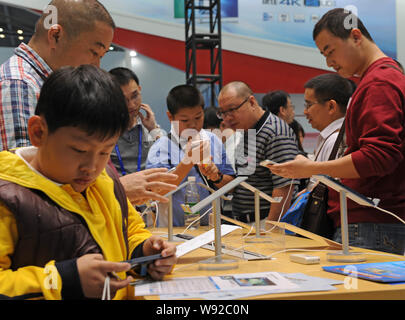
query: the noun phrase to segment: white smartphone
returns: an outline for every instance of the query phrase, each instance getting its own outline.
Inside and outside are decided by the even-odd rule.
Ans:
[[[201,142],[202,144],[204,140],[195,140],[197,141],[192,141],[191,143],[191,147],[192,149],[197,147],[200,146]]]
[[[276,162],[269,160],[264,160],[260,162],[260,165],[266,167],[268,167],[268,165],[278,164]]]

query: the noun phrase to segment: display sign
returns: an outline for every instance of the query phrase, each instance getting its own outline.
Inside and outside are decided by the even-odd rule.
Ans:
[[[312,35],[313,27],[323,14],[336,7],[348,8],[358,15],[366,26],[376,43],[385,53],[393,58],[397,58],[396,27],[396,0],[390,0],[258,0],[221,0],[222,30],[223,34],[231,34],[266,40],[281,42],[287,44],[316,48]],[[184,0],[117,0],[114,5],[115,9],[132,14],[179,24],[184,24]],[[197,27],[206,27],[207,21],[207,10],[198,10],[196,14],[196,21]],[[206,5],[210,0],[195,0],[195,6]]]

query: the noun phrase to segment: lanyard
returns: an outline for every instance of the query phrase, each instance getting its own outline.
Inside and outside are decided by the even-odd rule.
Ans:
[[[140,171],[141,169],[142,155],[142,136],[143,134],[142,125],[139,125],[138,130],[139,135],[138,133],[139,138],[138,143],[138,156],[137,167],[137,171]],[[121,172],[123,176],[126,175],[126,171],[124,167],[123,160],[121,156],[119,148],[117,143],[115,147],[115,149],[118,159],[120,166]]]

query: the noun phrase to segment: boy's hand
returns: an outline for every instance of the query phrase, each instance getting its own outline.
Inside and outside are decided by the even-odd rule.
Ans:
[[[188,164],[192,163],[193,164],[199,164],[205,162],[204,160],[210,157],[210,141],[206,140],[202,141],[199,145],[195,146],[193,146],[193,141],[189,140],[185,148],[185,155],[182,161],[183,163]]]
[[[176,189],[177,187],[174,183],[178,177],[176,174],[168,173],[166,168],[152,168],[133,173],[120,177],[120,181],[123,185],[128,198],[133,205],[138,205],[146,203],[149,200],[154,200],[166,203],[170,200],[162,196],[169,192]]]
[[[101,254],[87,254],[77,259],[77,267],[84,296],[88,298],[101,298],[105,280],[108,274],[112,272],[122,272],[130,270],[130,263],[114,262],[105,261]],[[132,277],[129,277],[124,280],[118,280],[114,278],[110,278],[110,285],[111,295],[114,296],[116,291],[129,285],[130,282],[133,281]]]
[[[168,242],[157,236],[152,236],[144,242],[143,248],[143,252],[145,256],[151,255],[159,253],[165,258],[159,259],[148,265],[148,272],[151,277],[156,280],[162,279],[166,274],[170,273],[174,265],[177,261],[176,252],[176,245]]]
[[[198,166],[199,168],[201,173],[208,179],[212,181],[216,181],[220,178],[219,171],[219,170],[216,165],[212,162],[211,162],[207,164],[199,164]],[[211,159],[212,161],[212,156]]]

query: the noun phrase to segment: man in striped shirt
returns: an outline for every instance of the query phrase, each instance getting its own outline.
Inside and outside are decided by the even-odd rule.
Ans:
[[[53,0],[37,22],[35,32],[28,44],[23,43],[15,49],[15,54],[0,67],[0,150],[7,150],[17,147],[21,147],[30,145],[27,129],[27,121],[34,113],[40,90],[45,79],[54,71],[64,66],[77,66],[83,64],[91,64],[99,66],[100,60],[109,49],[113,36],[115,25],[110,15],[101,3],[95,0],[88,1],[58,0]],[[57,21],[50,20],[50,15],[55,15]]]
[[[244,135],[236,151],[236,170],[238,176],[248,176],[247,183],[273,197],[283,197],[282,202],[271,204],[264,199],[260,199],[260,219],[276,220],[289,208],[293,192],[298,181],[294,181],[291,186],[291,179],[283,178],[273,174],[267,168],[260,166],[260,162],[267,159],[280,163],[294,159],[298,153],[295,135],[287,123],[268,111],[263,110],[257,101],[248,85],[242,82],[236,81],[228,84],[222,89],[218,97],[219,109],[219,115],[227,126],[235,130],[243,130]],[[232,202],[232,211],[235,218],[244,222],[254,222],[254,193],[238,185],[234,190]]]

